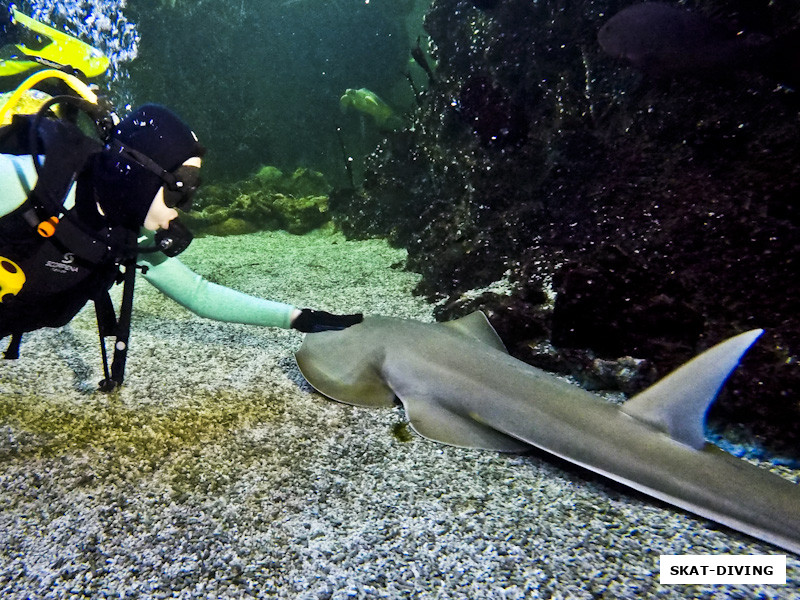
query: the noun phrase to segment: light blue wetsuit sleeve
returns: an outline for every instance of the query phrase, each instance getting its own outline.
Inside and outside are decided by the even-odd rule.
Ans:
[[[144,278],[163,293],[197,315],[214,320],[273,327],[290,328],[292,312],[296,309],[291,305],[262,299],[239,292],[230,288],[209,282],[175,258],[169,258],[159,252],[140,255],[138,262],[148,268]],[[152,245],[152,234],[148,232],[144,245]]]
[[[37,174],[30,155],[18,156],[14,155],[0,154],[0,216],[6,215],[20,206],[25,200],[37,181]],[[64,205],[72,205],[74,201],[74,190],[71,190]]]
[[[149,268],[145,278],[163,293],[199,316],[221,321],[276,327],[289,328],[294,306],[254,297],[208,281],[192,271],[176,258],[168,258],[160,252],[140,256],[140,262]],[[23,203],[36,181],[36,173],[31,157],[0,154],[0,216],[10,213]],[[65,202],[65,208],[74,206],[74,185]],[[144,245],[153,245],[151,233]]]

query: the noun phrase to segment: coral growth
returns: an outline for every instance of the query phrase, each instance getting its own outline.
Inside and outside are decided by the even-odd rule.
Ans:
[[[186,222],[196,234],[225,235],[249,233],[260,230],[284,229],[295,234],[303,234],[328,222],[328,198],[330,187],[321,173],[300,167],[291,174],[285,174],[275,167],[265,166],[249,178],[229,185],[213,185],[203,188],[196,204],[196,209],[184,216]]]

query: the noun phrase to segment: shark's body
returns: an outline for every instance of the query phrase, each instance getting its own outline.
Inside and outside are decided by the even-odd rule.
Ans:
[[[296,358],[302,373],[317,390],[335,400],[361,406],[393,406],[396,396],[403,404],[413,429],[424,437],[453,445],[507,451],[521,451],[533,446],[681,508],[800,554],[800,486],[704,443],[703,426],[705,413],[720,387],[761,331],[748,332],[710,349],[620,407],[510,356],[481,312],[446,324],[431,324],[376,316],[341,332],[308,335]]]

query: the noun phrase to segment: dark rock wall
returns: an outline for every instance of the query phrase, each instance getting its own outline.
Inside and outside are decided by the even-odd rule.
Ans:
[[[437,63],[437,81],[423,96],[410,128],[390,135],[368,159],[363,189],[333,194],[330,205],[340,226],[351,236],[385,235],[409,250],[408,266],[424,275],[418,291],[439,303],[439,316],[449,318],[475,308],[485,309],[514,354],[531,363],[578,374],[596,385],[615,384],[633,392],[703,349],[735,333],[758,326],[767,331],[743,363],[710,416],[715,423],[746,423],[748,433],[785,452],[800,447],[799,289],[797,276],[800,168],[800,94],[760,71],[732,69],[715,75],[646,76],[602,53],[596,40],[599,27],[628,3],[613,1],[501,0],[485,11],[464,0],[434,0],[426,21]],[[797,4],[701,2],[696,10],[733,26],[778,36],[799,23]],[[607,379],[600,367],[625,355],[645,359],[632,376]],[[510,295],[465,293],[505,277],[514,289]]]

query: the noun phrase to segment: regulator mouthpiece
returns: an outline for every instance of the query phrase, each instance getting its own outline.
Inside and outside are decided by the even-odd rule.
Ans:
[[[176,256],[185,250],[190,244],[194,236],[187,227],[176,218],[171,221],[168,229],[162,229],[157,232],[155,236],[155,243],[156,249],[162,252],[168,257],[172,257]]]

